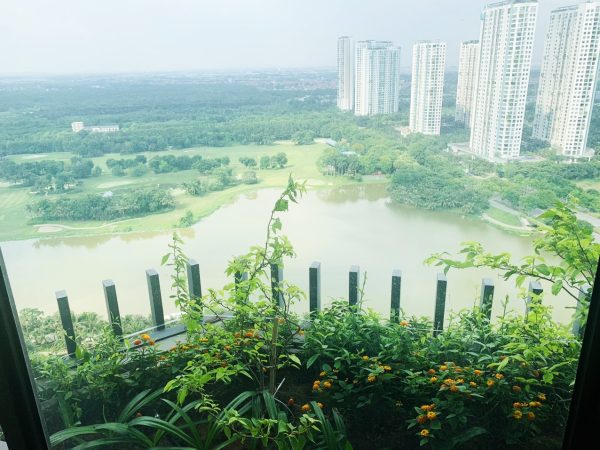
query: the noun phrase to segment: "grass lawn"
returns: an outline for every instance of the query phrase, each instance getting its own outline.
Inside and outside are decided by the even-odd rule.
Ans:
[[[201,197],[191,196],[178,189],[174,191],[177,207],[169,212],[109,223],[96,221],[82,222],[59,222],[60,227],[45,228],[48,232],[40,232],[37,226],[31,224],[25,210],[26,204],[40,197],[30,194],[27,188],[16,188],[0,184],[0,241],[40,237],[113,233],[135,231],[154,231],[170,229],[175,226],[186,211],[191,211],[196,220],[208,215],[241,193],[261,188],[282,187],[286,185],[290,172],[298,181],[307,180],[308,187],[315,188],[356,183],[343,177],[325,177],[319,172],[316,163],[326,145],[318,144],[299,146],[289,143],[281,143],[262,147],[257,145],[214,148],[205,147],[142,153],[149,159],[157,155],[201,155],[205,157],[219,157],[228,156],[235,174],[240,175],[247,169],[237,160],[241,157],[253,157],[257,159],[264,155],[273,155],[279,152],[286,152],[289,164],[283,169],[256,170],[259,184],[253,185],[238,185],[223,191],[213,192]],[[98,193],[156,185],[177,188],[185,181],[190,181],[199,177],[197,170],[190,170],[172,173],[156,174],[150,172],[142,177],[114,177],[106,167],[106,159],[132,158],[136,155],[109,154],[91,159],[104,170],[100,177],[85,179],[78,189],[77,193]],[[53,159],[60,160],[67,160],[73,155],[65,152],[43,155],[15,155],[10,158],[17,162],[36,161]]]
[[[485,212],[489,217],[505,224],[512,226],[517,226],[517,227],[522,225],[519,216],[510,213],[496,208],[491,208]]]
[[[596,179],[586,179],[588,180],[584,180],[578,181],[577,180],[576,185],[583,189],[594,189],[598,191],[600,191],[600,180]]]

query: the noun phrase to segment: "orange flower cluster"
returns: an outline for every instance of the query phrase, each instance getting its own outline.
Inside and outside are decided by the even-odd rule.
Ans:
[[[140,335],[140,338],[136,339],[133,341],[133,345],[138,346],[142,345],[143,343],[147,343],[148,345],[153,346],[155,345],[155,341],[151,338],[151,336],[145,333]]]

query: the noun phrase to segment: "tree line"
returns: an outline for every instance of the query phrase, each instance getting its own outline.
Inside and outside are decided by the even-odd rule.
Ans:
[[[157,187],[118,191],[112,195],[92,194],[61,196],[55,199],[44,198],[27,205],[26,210],[34,220],[113,220],[134,217],[168,210],[175,207],[175,200],[168,190]]]

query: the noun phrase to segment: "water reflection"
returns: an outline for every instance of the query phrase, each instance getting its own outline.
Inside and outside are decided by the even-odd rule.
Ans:
[[[472,240],[482,242],[492,253],[509,252],[518,259],[532,252],[532,239],[507,234],[478,220],[462,218],[454,214],[419,210],[391,203],[383,185],[364,184],[357,186],[329,189],[321,188],[310,191],[283,216],[283,233],[289,237],[297,253],[297,258],[285,264],[285,278],[308,291],[308,268],[313,261],[322,262],[322,293],[324,302],[347,295],[349,265],[360,264],[362,274],[367,274],[366,304],[386,317],[389,313],[391,271],[397,268],[403,271],[401,307],[409,314],[433,316],[436,269],[422,263],[432,253],[446,251],[457,254],[461,242]],[[101,281],[110,277],[115,282],[122,314],[149,314],[150,310],[144,270],[155,267],[160,275],[166,315],[176,311],[173,301],[169,299],[170,267],[160,266],[161,256],[166,253],[172,234],[171,230],[163,232],[136,233],[9,242],[2,245],[16,301],[19,308],[34,307],[50,312],[56,311],[54,291],[67,289],[72,309],[78,312],[90,311],[106,316]],[[184,252],[200,263],[203,288],[219,288],[228,281],[224,272],[232,256],[245,253],[250,246],[263,242],[268,215],[280,190],[268,189],[242,195],[192,227],[181,232],[185,239]],[[489,271],[471,269],[449,272],[447,306],[455,311],[471,306],[478,301],[481,278],[493,277],[496,282],[495,314],[502,311],[501,299],[508,294],[510,301],[507,308],[522,312],[523,305],[512,282],[503,282],[500,276]],[[571,312],[564,307],[571,306],[568,298],[555,298],[548,294],[547,301],[556,305],[555,318],[568,322]],[[297,311],[306,312],[309,305],[305,302],[297,306]]]

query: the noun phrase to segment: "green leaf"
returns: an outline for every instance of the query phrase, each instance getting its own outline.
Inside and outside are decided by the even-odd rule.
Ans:
[[[279,212],[283,212],[288,211],[289,202],[286,200],[280,199],[276,201],[275,207],[275,211]]]
[[[161,265],[165,265],[169,259],[169,258],[171,254],[169,253],[168,253],[164,255],[161,260]]]
[[[563,280],[558,280],[554,282],[552,286],[551,291],[553,295],[557,295],[561,290],[563,286]]]
[[[301,362],[299,358],[294,354],[291,354],[287,355],[290,360],[299,366],[301,366]]]

